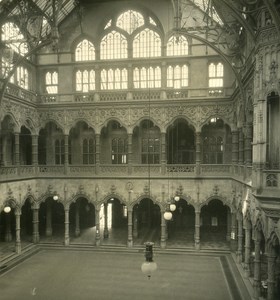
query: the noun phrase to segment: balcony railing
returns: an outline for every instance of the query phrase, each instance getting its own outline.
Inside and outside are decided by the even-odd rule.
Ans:
[[[175,164],[166,164],[146,165],[136,164],[132,165],[128,164],[121,164],[117,165],[113,164],[99,164],[97,165],[44,165],[34,166],[30,165],[12,166],[2,166],[0,169],[0,182],[3,182],[11,180],[38,178],[55,178],[59,177],[64,178],[86,178],[110,177],[121,178],[128,176],[138,178],[156,177],[161,178],[169,178],[178,176],[181,178],[194,178],[198,176],[208,178],[218,177],[229,178],[235,178],[237,177],[244,180],[252,175],[252,168],[245,166],[238,166],[238,171],[236,174],[236,167],[228,164],[187,164],[183,165]]]

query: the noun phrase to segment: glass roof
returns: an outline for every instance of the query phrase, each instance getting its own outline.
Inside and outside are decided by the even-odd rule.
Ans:
[[[215,9],[213,5],[211,0],[189,0],[192,2],[203,11],[212,19],[216,22],[220,24],[224,24],[223,23],[221,19]]]

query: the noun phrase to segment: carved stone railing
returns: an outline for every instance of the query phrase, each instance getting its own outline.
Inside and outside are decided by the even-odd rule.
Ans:
[[[243,174],[238,179],[234,171],[234,166],[225,164],[221,165],[213,164],[209,165],[202,164],[198,165],[194,164],[166,164],[146,165],[136,164],[132,165],[124,164],[120,164],[116,165],[112,164],[99,164],[97,165],[55,165],[23,166],[4,166],[0,167],[0,182],[3,181],[32,178],[59,177],[67,178],[78,177],[76,178],[89,177],[96,178],[102,176],[120,178],[129,176],[136,177],[147,178],[150,176],[155,176],[161,178],[168,178],[180,176],[180,178],[201,177],[220,177],[220,176],[249,181],[252,174],[252,167],[244,166],[246,167],[237,166],[239,170],[243,170]],[[277,172],[268,172],[268,174]]]
[[[15,97],[21,99],[31,102],[35,103],[36,101],[36,97],[35,93],[28,90],[26,90],[14,84],[10,83],[9,83],[6,88],[5,93],[9,96]]]

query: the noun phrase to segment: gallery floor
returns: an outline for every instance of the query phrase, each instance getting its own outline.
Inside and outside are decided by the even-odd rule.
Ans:
[[[141,271],[141,264],[145,260],[143,251],[139,250],[130,251],[100,250],[62,250],[54,249],[52,250],[42,250],[32,256],[15,267],[0,275],[0,282],[1,300],[13,300],[17,299],[24,300],[30,299],[47,300],[84,300],[88,299],[95,300],[136,300],[140,299],[151,300],[174,300],[231,300],[248,300],[250,297],[230,254],[224,253],[209,253],[179,252],[175,253],[154,249],[154,259],[159,267],[149,280]]]

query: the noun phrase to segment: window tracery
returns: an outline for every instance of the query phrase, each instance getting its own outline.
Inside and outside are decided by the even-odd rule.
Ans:
[[[95,60],[95,49],[93,43],[86,39],[84,39],[78,44],[75,50],[75,61],[84,61]]]
[[[125,36],[120,33],[116,31],[111,31],[111,32],[104,36],[102,39],[100,46],[100,58],[103,59],[123,59],[127,58],[127,40]]]

